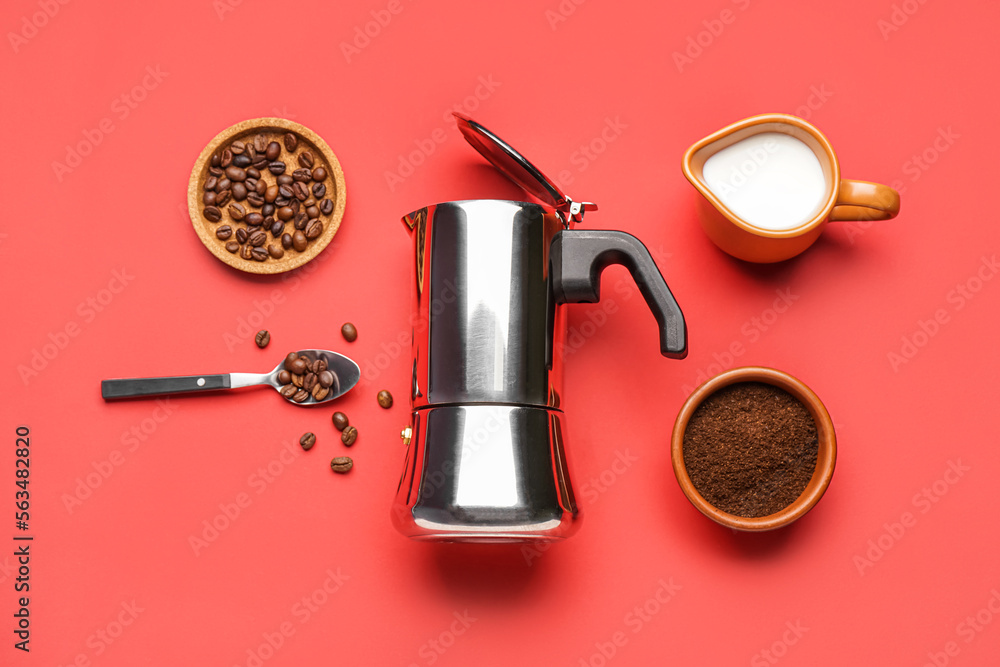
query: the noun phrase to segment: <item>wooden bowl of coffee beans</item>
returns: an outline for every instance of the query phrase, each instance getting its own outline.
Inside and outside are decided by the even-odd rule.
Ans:
[[[727,371],[711,379],[693,392],[681,409],[673,429],[671,454],[674,473],[685,496],[704,515],[723,526],[744,531],[766,531],[789,525],[809,512],[824,494],[833,475],[837,452],[836,438],[832,421],[823,403],[804,383],[784,372],[764,367],[745,367]]]
[[[239,270],[260,274],[277,274],[294,269],[313,259],[330,243],[342,221],[346,199],[344,175],[336,156],[322,138],[301,124],[279,118],[260,118],[240,122],[219,133],[201,152],[192,170],[188,187],[188,208],[195,231],[208,250],[223,262]]]

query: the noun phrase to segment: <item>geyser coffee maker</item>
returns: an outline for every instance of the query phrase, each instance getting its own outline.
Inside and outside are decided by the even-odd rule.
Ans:
[[[561,404],[566,313],[563,304],[599,302],[601,272],[611,263],[627,267],[658,324],[660,352],[666,357],[682,358],[687,354],[684,316],[644,244],[625,232],[573,229],[594,204],[573,201],[513,148],[471,118],[455,113],[464,138],[505,175],[542,203],[478,199],[446,202],[419,209],[402,218],[413,237],[415,269],[411,394],[413,423],[402,432],[409,449],[392,511],[393,524],[405,535],[422,540],[497,542],[563,539],[576,530],[578,514],[566,458],[564,413]]]

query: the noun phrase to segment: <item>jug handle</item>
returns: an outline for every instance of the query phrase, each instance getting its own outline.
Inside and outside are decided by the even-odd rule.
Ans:
[[[596,303],[600,301],[600,278],[603,271],[609,264],[619,264],[628,269],[660,328],[660,352],[665,357],[681,359],[687,355],[687,332],[683,314],[646,247],[639,239],[625,232],[604,230],[562,230],[555,235],[550,250],[553,290],[557,303]]]

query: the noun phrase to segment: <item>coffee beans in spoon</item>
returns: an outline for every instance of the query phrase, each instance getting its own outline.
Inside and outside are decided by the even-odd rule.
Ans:
[[[335,375],[329,371],[326,359],[321,358],[313,360],[296,352],[291,352],[285,357],[282,370],[277,373],[277,380],[281,387],[279,391],[284,397],[297,403],[301,403],[311,400],[318,402],[327,399],[336,381]]]

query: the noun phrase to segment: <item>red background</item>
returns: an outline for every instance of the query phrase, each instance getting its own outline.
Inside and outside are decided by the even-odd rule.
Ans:
[[[13,650],[14,558],[0,555],[1,662],[33,665],[252,664],[266,634],[295,629],[262,664],[485,665],[834,664],[997,664],[1000,622],[987,605],[1000,586],[995,484],[1000,468],[995,422],[999,283],[989,262],[1000,244],[991,200],[996,190],[997,4],[988,2],[798,2],[773,0],[661,3],[552,2],[289,2],[53,3],[13,0],[3,4],[4,202],[0,258],[4,288],[2,539],[14,551],[14,427],[31,428],[31,653]],[[578,198],[600,203],[584,226],[628,230],[648,244],[689,320],[691,355],[678,363],[658,356],[654,323],[621,269],[608,269],[604,295],[618,307],[567,362],[568,449],[585,518],[579,535],[540,554],[509,547],[426,545],[403,539],[390,526],[388,511],[404,458],[397,431],[406,423],[407,333],[410,239],[398,220],[404,212],[445,199],[522,196],[464,143],[445,114],[457,105],[516,146]],[[829,492],[812,513],[790,529],[763,535],[735,534],[706,520],[687,503],[671,474],[668,442],[674,416],[699,375],[738,365],[769,365],[799,376],[823,398],[836,423],[841,453]],[[847,177],[895,184],[903,193],[899,218],[867,227],[839,222],[803,257],[773,267],[743,265],[716,251],[695,222],[695,192],[680,174],[681,155],[692,142],[740,118],[773,110],[803,115],[828,135]],[[242,275],[216,261],[200,244],[184,211],[188,171],[205,142],[233,122],[271,114],[299,121],[325,137],[345,167],[349,200],[343,226],[321,260],[285,279]],[[349,453],[337,440],[327,410],[300,410],[265,390],[171,399],[169,416],[151,400],[105,405],[98,394],[101,378],[271,369],[289,349],[317,346],[343,350],[367,369],[368,379],[341,402],[361,434]],[[198,554],[188,541],[243,492],[252,502]],[[305,622],[294,606],[321,588],[329,570],[348,577]],[[310,429],[318,446],[279,466],[283,444]],[[240,323],[260,318],[273,335],[270,348],[258,350]],[[342,51],[376,16],[386,23],[355,54]],[[81,502],[65,505],[89,474],[112,470]],[[328,459],[347,452],[357,463],[349,476],[333,476]],[[571,306],[570,326],[586,324],[603,306]],[[85,155],[67,174],[53,167],[82,142]],[[357,323],[361,338],[348,346],[336,331],[346,319]],[[784,314],[769,312],[779,289],[796,298]],[[386,180],[402,161],[421,162],[399,183]],[[388,413],[373,398],[382,387],[398,398]],[[621,130],[608,145],[596,141],[609,120]],[[676,587],[669,602],[655,601],[661,580]],[[261,488],[257,471],[270,465],[281,472]],[[40,372],[22,378],[37,351]]]

